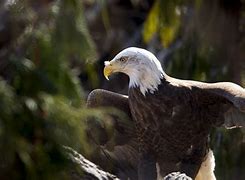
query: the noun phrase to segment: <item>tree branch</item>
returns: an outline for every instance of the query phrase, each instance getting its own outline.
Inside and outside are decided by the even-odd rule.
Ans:
[[[93,163],[86,159],[80,154],[71,148],[66,146],[64,146],[64,148],[68,156],[68,160],[69,159],[79,168],[75,168],[70,171],[71,179],[76,180],[80,179],[87,180],[120,180],[116,176],[104,171],[99,167]]]

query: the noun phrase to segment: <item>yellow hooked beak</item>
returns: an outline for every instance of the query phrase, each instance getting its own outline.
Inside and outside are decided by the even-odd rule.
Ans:
[[[103,72],[106,79],[109,80],[109,78],[108,78],[113,72],[113,68],[111,67],[113,67],[110,63],[109,61],[105,61],[105,65],[104,70]]]

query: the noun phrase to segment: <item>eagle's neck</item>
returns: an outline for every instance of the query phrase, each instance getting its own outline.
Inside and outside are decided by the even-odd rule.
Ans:
[[[139,66],[139,67],[127,73],[129,76],[130,80],[129,84],[129,88],[139,88],[142,94],[145,96],[146,93],[151,93],[153,94],[157,89],[158,91],[158,85],[162,84],[161,83],[161,81],[164,77],[164,73],[165,74],[161,67],[153,66]]]

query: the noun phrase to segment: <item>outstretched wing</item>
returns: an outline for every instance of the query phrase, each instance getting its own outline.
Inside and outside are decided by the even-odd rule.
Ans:
[[[103,117],[100,118],[99,121],[95,122],[88,121],[89,125],[93,125],[98,127],[97,131],[100,130],[100,132],[104,131],[105,134],[106,134],[110,133],[105,131],[107,130],[113,130],[113,135],[110,134],[110,139],[111,139],[115,142],[110,142],[116,145],[122,145],[129,141],[132,137],[135,137],[135,133],[134,124],[131,118],[131,115],[128,102],[128,96],[123,95],[109,91],[100,89],[97,89],[92,91],[89,95],[87,99],[87,107],[90,108],[102,108],[106,111],[103,111],[109,116]],[[108,139],[104,138],[105,140],[101,140],[100,145],[104,145],[102,141],[108,141],[107,146],[109,142],[109,137],[106,138]],[[106,137],[106,135],[101,135],[103,136],[101,137]],[[116,112],[114,111],[117,110]],[[109,128],[107,127],[110,126]]]
[[[115,174],[122,179],[137,179],[137,168],[138,158],[136,138],[133,120],[132,120],[128,102],[128,96],[123,95],[109,91],[100,89],[92,90],[87,99],[87,108],[103,108],[108,115],[99,119],[88,119],[88,137],[93,140],[95,140],[100,149],[100,156],[96,155],[95,163],[99,164],[102,168]],[[119,114],[110,112],[114,109],[119,110]],[[113,133],[107,132],[112,129]]]
[[[95,89],[88,95],[87,102],[87,107],[91,108],[104,107],[113,107],[117,108],[125,113],[130,117],[131,117],[130,109],[129,107],[128,100],[128,96],[120,94],[105,90],[101,89]]]
[[[245,89],[238,85],[233,83],[227,82],[213,83],[207,84],[209,83],[202,83],[191,81],[192,84],[193,82],[193,86],[197,87],[213,95],[212,97],[216,97],[217,103],[221,106],[223,106],[218,109],[222,112],[215,112],[220,115],[219,119],[221,120],[221,124],[227,128],[241,127],[245,127]]]

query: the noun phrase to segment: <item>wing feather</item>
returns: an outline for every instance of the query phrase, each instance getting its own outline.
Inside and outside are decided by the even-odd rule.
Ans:
[[[104,145],[100,149],[99,154],[96,154],[94,159],[95,163],[99,164],[103,169],[111,172],[115,174],[120,178],[125,179],[137,179],[137,165],[138,157],[137,148],[137,144],[134,124],[132,119],[128,101],[128,96],[123,95],[109,91],[100,89],[92,90],[87,99],[87,108],[114,108],[122,112],[125,115],[123,116],[108,115],[112,118],[113,122],[112,128],[115,132],[108,137],[108,133],[106,130],[106,121],[108,121],[108,118],[103,118],[99,119],[100,123],[95,126],[95,128],[93,123],[87,124],[93,127],[89,127],[95,129],[95,133],[102,130],[100,136],[107,136],[108,138],[99,145]]]
[[[215,100],[217,100],[217,104],[221,105],[222,107],[218,109],[222,111],[223,112],[215,112],[220,115],[223,120],[223,124],[222,125],[227,128],[241,127],[245,127],[245,89],[242,87],[236,84],[230,82],[208,83],[204,83],[192,81],[189,82],[191,82],[191,86],[194,86],[206,91],[206,92],[211,93],[214,97],[216,96]],[[223,100],[225,99],[226,101]]]

